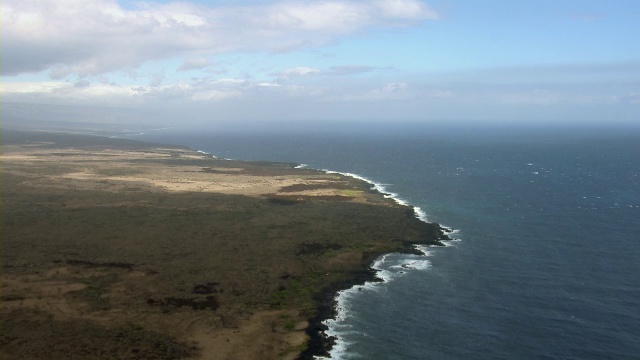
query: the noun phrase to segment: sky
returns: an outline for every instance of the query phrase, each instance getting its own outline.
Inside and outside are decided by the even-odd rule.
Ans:
[[[12,107],[71,106],[110,112],[124,118],[127,110],[144,114],[158,123],[203,125],[236,124],[371,122],[550,122],[583,123],[640,122],[640,0],[438,0],[228,1],[190,0],[183,1],[67,0],[1,0],[0,84],[4,116],[10,116]]]

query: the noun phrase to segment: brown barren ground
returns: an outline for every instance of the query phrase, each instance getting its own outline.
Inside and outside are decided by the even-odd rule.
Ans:
[[[401,250],[410,242],[426,242],[438,235],[437,227],[417,221],[409,208],[398,205],[371,190],[368,184],[351,178],[311,170],[297,169],[288,164],[220,160],[185,148],[80,135],[4,132],[2,146],[2,287],[0,356],[8,359],[294,359],[307,347],[307,320],[317,315],[317,295],[335,283],[348,283],[355,274],[367,269],[374,254]]]

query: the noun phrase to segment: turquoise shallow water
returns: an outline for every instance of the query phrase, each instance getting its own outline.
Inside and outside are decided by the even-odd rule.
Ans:
[[[640,173],[640,131],[632,129],[598,131],[567,129],[476,129],[468,131],[414,127],[410,129],[379,129],[375,131],[269,134],[161,131],[142,135],[142,139],[182,144],[227,158],[305,163],[310,167],[358,174],[378,183],[425,212],[429,219],[460,230],[450,247],[425,249],[426,256],[391,255],[377,261],[382,276],[390,280],[341,295],[340,303],[343,309],[340,320],[330,322],[331,332],[339,336],[339,345],[332,353],[333,358],[360,359],[532,359],[637,358],[640,353]]]

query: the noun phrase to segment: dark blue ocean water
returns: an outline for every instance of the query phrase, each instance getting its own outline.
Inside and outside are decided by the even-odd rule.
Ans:
[[[195,133],[167,130],[145,134],[139,138],[186,145],[222,157],[252,160],[273,160],[308,164],[308,167],[354,173],[386,186],[387,190],[425,211],[430,220],[459,230],[449,247],[426,249],[423,257],[395,254],[379,259],[377,266],[388,281],[345,292],[340,297],[341,317],[329,323],[332,333],[341,339],[331,355],[335,358],[362,359],[640,359],[640,131],[637,127],[625,129],[516,128],[432,129],[427,126],[415,126],[403,129],[345,130],[340,132],[240,133],[217,133],[213,128]]]

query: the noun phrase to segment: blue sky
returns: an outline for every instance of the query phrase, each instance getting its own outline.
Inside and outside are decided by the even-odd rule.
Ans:
[[[444,122],[449,121],[636,122],[640,108],[640,0],[549,0],[527,1],[486,0],[258,1],[208,1],[2,0],[2,102],[11,103],[62,105],[156,111],[163,123],[191,121],[195,124],[273,121],[381,121]]]

